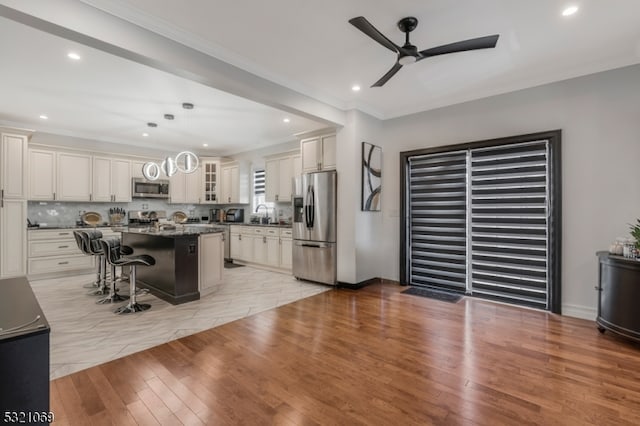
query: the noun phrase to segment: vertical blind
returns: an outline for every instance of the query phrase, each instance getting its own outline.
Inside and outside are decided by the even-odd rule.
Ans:
[[[412,285],[426,286],[466,293],[544,309],[548,307],[548,140],[415,156],[408,158],[408,209],[409,213],[408,234],[409,278]]]

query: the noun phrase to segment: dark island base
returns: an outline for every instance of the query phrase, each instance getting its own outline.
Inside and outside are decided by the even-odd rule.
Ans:
[[[200,299],[198,287],[198,235],[187,235],[170,237],[149,233],[139,233],[123,232],[123,244],[133,248],[135,254],[147,254],[155,258],[155,265],[147,267],[142,266],[138,267],[136,280],[139,287],[148,289],[151,294],[174,305],[180,304]]]

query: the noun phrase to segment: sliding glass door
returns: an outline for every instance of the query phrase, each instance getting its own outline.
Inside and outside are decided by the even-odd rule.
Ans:
[[[559,175],[559,131],[434,149],[402,153],[404,223],[402,228],[403,250],[401,259],[403,283],[451,291],[559,312],[560,308],[559,269],[560,190]]]

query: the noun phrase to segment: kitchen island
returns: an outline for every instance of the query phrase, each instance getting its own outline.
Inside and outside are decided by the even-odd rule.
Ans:
[[[147,254],[155,258],[155,265],[137,268],[136,284],[141,288],[146,288],[155,296],[175,305],[200,299],[201,294],[212,292],[221,281],[224,262],[223,230],[214,227],[179,225],[174,230],[158,230],[153,227],[141,228],[121,228],[123,245],[131,247],[135,254]]]

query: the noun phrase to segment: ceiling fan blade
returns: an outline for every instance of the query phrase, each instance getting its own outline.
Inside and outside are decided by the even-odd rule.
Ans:
[[[393,76],[402,68],[402,65],[397,62],[396,62],[392,68],[381,78],[375,83],[370,87],[380,87],[382,86]]]
[[[372,39],[376,41],[383,46],[396,53],[400,53],[401,48],[391,41],[373,26],[367,19],[362,16],[358,16],[349,20],[349,24],[350,23]]]
[[[426,58],[446,54],[474,50],[490,48],[494,48],[498,42],[499,35],[491,35],[457,42],[432,48],[421,51],[418,53],[417,60],[421,60]]]

